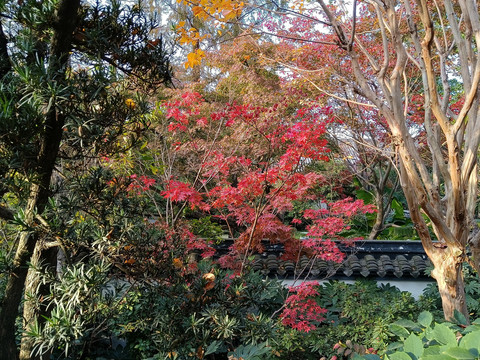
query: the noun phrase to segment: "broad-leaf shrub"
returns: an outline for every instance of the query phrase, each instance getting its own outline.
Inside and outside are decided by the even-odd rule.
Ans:
[[[192,233],[198,237],[210,240],[219,244],[222,240],[222,235],[224,234],[223,230],[220,225],[212,221],[212,216],[206,216],[199,219],[192,219],[190,222],[192,229]]]
[[[390,344],[386,353],[383,357],[384,360],[447,360],[456,359],[473,360],[480,359],[480,320],[474,321],[472,325],[468,326],[465,324],[439,323],[433,322],[433,315],[425,311],[418,316],[417,322],[406,320],[401,320],[394,323],[390,326],[390,330],[396,335],[398,341]],[[382,359],[376,355],[368,355],[364,356],[356,355],[353,359],[377,360]]]

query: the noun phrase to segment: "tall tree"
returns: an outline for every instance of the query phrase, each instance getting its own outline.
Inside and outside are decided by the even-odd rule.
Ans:
[[[0,79],[2,113],[0,123],[0,167],[2,180],[0,214],[3,221],[21,224],[21,232],[10,271],[0,314],[1,359],[17,359],[19,356],[15,339],[17,315],[24,289],[38,290],[33,272],[26,282],[29,262],[55,266],[55,240],[43,237],[43,229],[50,227],[48,215],[44,213],[50,198],[54,195],[53,174],[60,174],[59,163],[62,158],[68,161],[80,160],[84,165],[99,154],[101,148],[105,149],[127,124],[126,120],[136,121],[131,100],[128,104],[117,85],[125,75],[131,74],[141,78],[148,73],[150,86],[169,80],[169,69],[160,39],[148,39],[153,25],[143,13],[140,3],[127,8],[116,1],[110,3],[93,5],[76,0],[53,0],[44,2],[30,1],[21,2],[1,1],[2,12],[0,26]],[[30,359],[32,342],[22,340],[21,359]],[[24,318],[31,322],[38,316],[27,302],[24,307]]]
[[[478,271],[480,267],[480,236],[475,219],[478,194],[478,177],[477,156],[480,139],[479,102],[480,58],[477,51],[480,40],[480,24],[478,4],[474,1],[398,1],[394,0],[380,1],[353,2],[353,12],[344,12],[345,6],[333,6],[322,0],[318,0],[318,19],[331,31],[320,40],[333,51],[340,50],[338,58],[344,68],[351,69],[350,73],[337,73],[329,80],[361,96],[368,105],[374,106],[385,119],[398,154],[401,182],[413,220],[426,252],[435,267],[432,273],[439,286],[445,317],[452,320],[455,310],[468,317],[462,272],[462,264],[469,261]],[[408,110],[415,96],[421,98],[422,119],[415,119],[417,125],[412,126],[412,113]],[[462,95],[459,103],[452,95],[451,83],[457,79],[461,79]],[[433,229],[435,236],[430,235],[429,226]],[[424,134],[423,142],[419,134]]]
[[[48,201],[51,178],[57,157],[66,117],[66,113],[58,111],[54,98],[54,103],[46,112],[42,122],[33,172],[35,178],[30,187],[25,209],[25,223],[33,227],[35,220],[35,214],[42,214]],[[15,321],[17,316],[19,304],[23,293],[24,285],[28,270],[27,264],[37,244],[38,236],[30,231],[24,231],[20,238],[13,264],[13,268],[9,277],[0,315],[0,336],[4,350],[2,358],[7,359],[13,359],[18,358],[15,340]],[[66,0],[60,2],[54,18],[53,34],[50,47],[50,55],[48,67],[46,72],[52,79],[56,77],[60,80],[65,77],[72,40],[72,35],[78,20],[79,0]],[[2,56],[2,64],[9,64],[9,55],[5,46]],[[8,77],[6,73],[3,78]]]

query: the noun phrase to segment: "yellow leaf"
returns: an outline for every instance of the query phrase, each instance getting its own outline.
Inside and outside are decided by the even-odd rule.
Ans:
[[[136,107],[136,104],[134,100],[130,98],[129,98],[125,100],[125,104],[126,104],[128,108],[133,109]]]
[[[204,56],[205,58],[205,56],[204,52],[200,49],[197,49],[196,51],[187,55],[187,61],[185,64],[185,68],[188,69],[189,67],[193,68],[193,67],[201,64],[201,61]]]
[[[199,15],[200,14],[204,12],[203,8],[199,6],[194,6],[192,9],[193,14],[198,17]]]
[[[185,35],[182,35],[182,36],[179,41],[181,45],[182,43],[182,45],[185,44],[189,43],[193,40]]]
[[[185,67],[187,70],[190,66],[192,68],[198,64],[197,58],[195,53],[191,53],[187,55],[187,62],[185,63]]]

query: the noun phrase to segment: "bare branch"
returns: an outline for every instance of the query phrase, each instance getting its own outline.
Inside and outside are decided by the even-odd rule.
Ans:
[[[353,21],[350,39],[347,50],[351,51],[355,39],[356,21],[356,16],[357,0],[354,0],[353,7]]]

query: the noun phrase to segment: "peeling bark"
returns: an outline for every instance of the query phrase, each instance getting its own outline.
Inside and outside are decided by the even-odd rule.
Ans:
[[[445,319],[453,322],[455,310],[465,315],[467,321],[469,320],[467,307],[462,268],[463,259],[458,257],[450,248],[440,249],[429,256],[434,265],[434,269],[432,272],[432,277],[434,277],[438,285],[442,303]],[[461,250],[457,248],[457,252],[461,252]]]

